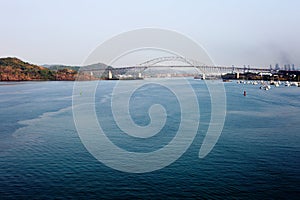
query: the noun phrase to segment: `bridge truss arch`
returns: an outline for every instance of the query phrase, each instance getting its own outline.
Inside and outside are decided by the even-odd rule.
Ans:
[[[157,64],[170,61],[174,61],[184,63],[186,63],[182,65],[178,65],[170,66],[168,67],[182,67],[195,68],[200,74],[204,74],[206,73],[204,69],[205,69],[205,65],[207,67],[204,63],[191,59],[178,56],[167,56],[163,57],[160,57],[149,60],[139,64],[138,66],[140,67],[144,67],[146,69],[152,67],[158,66]],[[164,65],[158,65],[161,67]]]

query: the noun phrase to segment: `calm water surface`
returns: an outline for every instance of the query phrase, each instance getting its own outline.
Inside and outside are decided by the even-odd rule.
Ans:
[[[142,174],[133,174],[117,171],[102,164],[89,154],[81,142],[75,128],[72,112],[72,82],[34,82],[0,83],[0,199],[37,199],[78,198],[82,199],[101,198],[175,198],[230,199],[235,198],[258,199],[295,199],[300,196],[300,87],[287,87],[273,88],[268,91],[258,90],[259,86],[247,85],[239,85],[235,83],[225,83],[227,99],[227,113],[224,129],[216,145],[209,155],[202,159],[198,158],[199,149],[208,127],[210,116],[210,99],[204,81],[190,79],[190,82],[198,97],[201,116],[200,124],[196,138],[188,150],[182,157],[172,164],[160,170]],[[102,82],[105,87],[99,88],[96,94],[96,111],[105,131],[115,130],[110,137],[115,144],[129,151],[150,151],[161,148],[169,142],[176,132],[180,118],[178,112],[178,102],[174,101],[172,94],[162,88],[152,86],[137,91],[133,98],[133,106],[130,111],[135,122],[140,125],[147,125],[149,119],[146,106],[157,101],[165,106],[167,112],[171,117],[163,130],[166,134],[158,135],[149,141],[140,141],[123,134],[117,134],[119,130],[111,116],[109,97],[109,92],[116,82]],[[149,91],[154,92],[157,98],[150,98]],[[243,90],[247,90],[247,97],[243,96]],[[146,96],[144,100],[139,100]]]

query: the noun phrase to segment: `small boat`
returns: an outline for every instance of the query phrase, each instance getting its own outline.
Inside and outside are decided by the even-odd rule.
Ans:
[[[297,82],[293,82],[289,84],[292,86],[297,86],[298,88],[298,83]]]
[[[268,90],[272,88],[271,87],[270,85],[262,85],[264,86],[260,86],[260,89],[264,90]]]
[[[207,78],[205,74],[200,75],[202,74],[194,76],[194,79],[206,80],[206,79],[210,80],[208,76]]]
[[[286,80],[285,86],[290,87],[292,85],[287,81]]]

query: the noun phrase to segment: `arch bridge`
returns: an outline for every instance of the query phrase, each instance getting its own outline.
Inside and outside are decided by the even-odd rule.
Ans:
[[[198,69],[201,73],[206,74],[215,74],[228,73],[232,72],[232,73],[259,72],[270,72],[270,68],[260,68],[247,66],[240,67],[230,66],[226,66],[208,65],[198,61],[178,56],[170,56],[166,57],[160,57],[149,60],[139,64],[135,66],[121,67],[114,68],[117,70],[118,69],[127,69],[136,70],[141,72],[147,70],[145,69],[161,67],[180,68],[190,68],[192,67]],[[159,63],[169,62],[167,61],[174,61],[184,63],[179,65],[178,64],[174,65],[163,65]]]
[[[257,68],[248,66],[248,67],[244,66],[242,67],[209,65],[190,59],[178,56],[168,56],[166,57],[161,57],[155,58],[133,66],[116,66],[105,69],[101,69],[85,70],[84,71],[92,73],[98,73],[100,74],[106,71],[117,76],[121,75],[125,75],[140,76],[145,73],[146,70],[158,68],[194,68],[198,71],[191,74],[187,74],[193,76],[201,74],[204,76],[207,75],[220,75],[226,73],[234,73],[257,72],[270,72],[270,68]],[[177,62],[177,64],[161,64],[165,62],[171,62]]]

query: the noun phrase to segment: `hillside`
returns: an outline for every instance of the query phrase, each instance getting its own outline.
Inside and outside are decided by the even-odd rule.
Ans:
[[[75,80],[77,74],[77,70],[67,69],[51,70],[45,67],[34,65],[23,61],[17,58],[7,57],[9,58],[0,58],[0,81],[22,81],[45,80],[63,80],[61,81],[68,80]]]
[[[77,73],[77,77],[76,75],[77,80],[104,80],[108,78],[108,71],[113,69],[112,67],[107,65],[103,63],[94,63],[96,64],[93,64],[82,66],[59,65],[59,64],[50,65],[48,64],[42,66],[45,67],[52,71],[56,72],[60,72],[62,70],[67,70],[76,71]]]
[[[44,67],[49,69],[50,70],[57,71],[63,69],[68,69],[76,71],[79,71],[80,67],[81,66],[74,66],[62,65],[56,64],[58,65],[52,65],[44,64],[46,65],[41,65]]]
[[[103,70],[111,68],[111,67],[103,63],[94,63],[96,64],[92,64],[83,66],[77,66],[63,65],[57,64],[51,65],[47,64],[43,65],[42,66],[49,69],[53,71],[57,71],[63,69],[68,69],[78,71],[84,71],[99,70]]]

